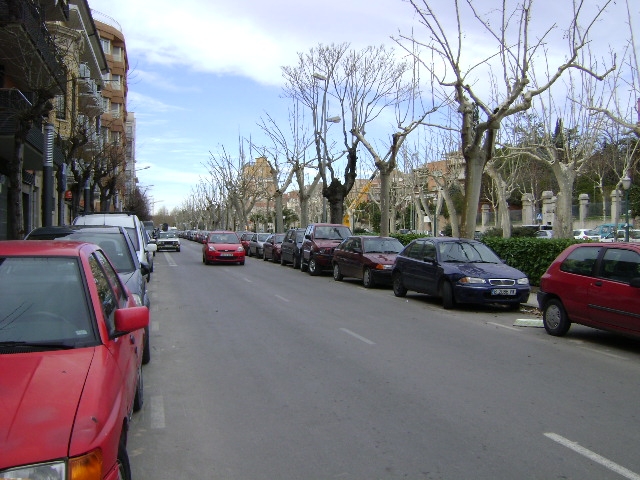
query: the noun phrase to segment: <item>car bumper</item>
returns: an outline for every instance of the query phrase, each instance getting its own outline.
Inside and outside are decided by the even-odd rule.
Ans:
[[[464,286],[456,285],[454,289],[455,300],[460,303],[487,304],[504,304],[527,303],[531,290],[529,286],[525,288],[516,286],[504,287],[493,287],[487,288],[486,286],[478,287]],[[503,289],[515,290],[515,294],[511,295],[493,294],[497,290],[505,290]]]
[[[157,246],[157,250],[159,251],[164,249],[167,250],[179,250],[180,248],[180,244],[173,243],[169,243],[159,244],[158,242]]]
[[[231,263],[244,262],[245,256],[243,252],[224,253],[216,252],[205,252],[206,260],[210,262],[221,263]]]

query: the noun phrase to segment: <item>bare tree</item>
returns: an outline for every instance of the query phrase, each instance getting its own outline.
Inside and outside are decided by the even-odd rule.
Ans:
[[[451,38],[447,32],[452,31],[440,21],[446,16],[441,9],[447,8],[448,3],[425,0],[409,0],[429,36],[429,41],[420,41],[413,34],[409,36],[401,35],[398,41],[409,54],[416,55],[416,45],[426,50],[429,54],[419,54],[420,61],[433,75],[442,89],[452,90],[460,119],[459,130],[461,141],[461,149],[465,162],[465,205],[461,225],[461,235],[470,238],[474,233],[481,189],[482,177],[485,165],[493,157],[496,135],[505,118],[530,108],[534,98],[549,89],[568,69],[575,68],[591,73],[589,66],[578,63],[580,51],[587,45],[589,33],[594,23],[611,1],[606,1],[596,14],[585,23],[585,29],[580,26],[580,15],[583,5],[582,1],[574,1],[572,19],[565,32],[569,49],[567,59],[555,69],[549,69],[549,76],[539,83],[532,82],[534,61],[543,50],[548,37],[555,26],[549,26],[540,37],[533,41],[530,36],[533,0],[525,0],[509,7],[507,0],[502,0],[501,8],[493,9],[485,15],[479,12],[473,0],[455,0],[453,4],[457,38]],[[482,40],[493,39],[495,50],[482,59],[467,67],[462,64],[464,50],[472,45],[463,45],[469,28],[462,23],[467,16],[475,20],[487,35]],[[495,76],[491,66],[498,59],[498,67],[501,71],[504,91],[499,95],[495,92],[483,99],[483,87],[489,86],[484,83],[473,84],[472,77],[481,66],[487,67],[483,73],[488,78]],[[489,100],[500,99],[492,104]]]

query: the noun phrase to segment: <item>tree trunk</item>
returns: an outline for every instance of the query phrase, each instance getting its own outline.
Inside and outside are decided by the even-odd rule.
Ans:
[[[14,153],[13,157],[8,163],[8,178],[9,182],[8,193],[7,216],[7,238],[10,240],[19,240],[25,237],[22,198],[22,182],[23,184],[22,172],[24,145],[23,141],[17,134],[14,140]]]
[[[383,170],[379,170],[380,180],[380,210],[381,214],[380,231],[380,236],[388,236],[390,232],[390,181],[391,177],[390,172]]]
[[[344,208],[345,188],[340,182],[340,181],[334,178],[329,186],[323,189],[323,195],[327,200],[329,204],[330,223],[338,224],[342,224],[344,213]]]
[[[485,159],[483,152],[477,151],[471,158],[466,158],[465,167],[465,206],[460,224],[460,229],[459,236],[463,238],[473,238],[476,227],[476,222],[480,196],[481,192],[481,184],[485,163]]]

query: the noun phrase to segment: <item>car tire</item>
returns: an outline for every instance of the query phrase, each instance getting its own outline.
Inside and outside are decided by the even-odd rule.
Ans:
[[[131,470],[130,465],[129,459],[126,447],[126,441],[122,437],[119,442],[117,460],[120,480],[132,480]]]
[[[571,325],[571,323],[562,302],[558,299],[554,298],[545,303],[542,314],[544,328],[550,335],[557,336],[562,336],[567,333]]]
[[[407,290],[403,284],[402,277],[400,273],[395,273],[392,280],[393,292],[396,297],[405,297],[407,293]]]
[[[280,260],[280,265],[282,266],[286,266],[286,263],[283,257],[281,255]]]
[[[309,260],[309,262],[307,268],[309,275],[313,276],[317,276],[320,274],[320,270],[318,267],[316,260],[312,255]]]
[[[144,330],[144,343],[142,360],[142,364],[146,365],[146,364],[150,363],[151,358],[150,343],[150,330],[148,325]]]
[[[444,281],[441,287],[441,293],[443,305],[443,308],[448,310],[454,308],[455,304],[455,300],[453,292],[453,288],[450,282]]]
[[[262,257],[263,261],[268,261],[268,259],[264,253],[264,251]]]
[[[372,272],[370,268],[365,268],[363,272],[363,286],[366,288],[373,288],[375,285],[375,283]]]
[[[176,252],[180,252],[181,250],[182,249],[178,248],[177,247]]]
[[[299,256],[294,254],[292,258],[292,268],[297,269],[301,268],[301,261]]]
[[[143,375],[142,368],[138,368],[138,378],[134,400],[133,407],[133,412],[137,412],[141,410],[144,403],[144,388]]]
[[[302,272],[306,272],[307,270],[308,265],[306,263],[305,265],[304,259],[302,256],[300,259],[300,271]]]
[[[208,265],[208,262],[205,255],[204,254],[202,260],[203,264]]]
[[[341,274],[339,265],[336,262],[333,267],[333,277],[335,281],[342,281],[344,277],[342,274]]]

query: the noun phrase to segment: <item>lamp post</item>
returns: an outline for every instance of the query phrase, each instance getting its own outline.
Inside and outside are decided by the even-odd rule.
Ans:
[[[629,192],[632,181],[630,177],[628,171],[625,176],[621,180],[622,186],[625,191],[625,242],[629,242]]]
[[[311,75],[315,79],[324,82],[321,116],[320,121],[323,137],[323,147],[321,155],[322,168],[324,169],[327,161],[327,150],[326,143],[328,123],[338,123],[343,119],[339,116],[334,116],[327,118],[327,101],[328,79],[325,75],[316,72]],[[327,201],[323,194],[322,207],[322,222],[327,222]],[[317,131],[316,130],[316,136],[321,132]]]

